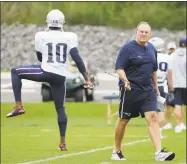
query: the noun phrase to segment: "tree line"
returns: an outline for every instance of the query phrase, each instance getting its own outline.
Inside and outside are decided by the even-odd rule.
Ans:
[[[155,29],[160,29],[164,28],[172,30],[182,30],[186,29],[186,2],[182,1],[174,2],[175,1],[159,2],[124,2],[120,1],[116,2],[62,2],[55,2],[52,1],[48,2],[1,2],[1,23],[5,23],[10,24],[17,22],[28,24],[28,23],[35,24],[45,24],[46,16],[49,11],[53,9],[59,9],[65,14],[66,24],[71,25],[81,24],[92,25],[96,25],[116,27],[120,28],[127,29],[135,28],[137,24],[142,21],[147,21]]]

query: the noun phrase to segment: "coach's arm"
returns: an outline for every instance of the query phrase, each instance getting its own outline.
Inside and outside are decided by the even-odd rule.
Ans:
[[[152,73],[152,77],[153,83],[154,88],[158,96],[159,95],[160,95],[159,89],[158,89],[157,76],[157,71],[156,71]]]

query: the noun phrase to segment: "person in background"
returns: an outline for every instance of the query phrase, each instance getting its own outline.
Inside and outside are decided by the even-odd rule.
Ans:
[[[171,129],[173,127],[171,122],[172,112],[172,108],[174,108],[174,96],[173,92],[169,90],[169,93],[166,99],[166,120],[167,122],[166,125],[162,128],[166,130],[168,129]],[[175,51],[177,47],[176,46],[175,42],[169,42],[167,46],[168,54],[169,55],[172,57],[172,55]]]
[[[159,87],[160,95],[165,98],[166,98],[168,93],[168,87],[170,91],[172,88],[172,78],[171,61],[172,61],[170,56],[168,54],[164,53],[164,40],[158,37],[154,37],[150,39],[149,42],[152,43],[155,48],[157,52],[157,56],[158,70],[157,72],[158,76],[157,80],[158,84],[158,89]],[[162,107],[162,106],[158,104],[158,118],[160,130],[161,136],[161,138],[163,138],[162,134],[163,128],[165,124],[165,106]]]
[[[174,113],[176,121],[175,132],[178,133],[182,132],[182,130],[186,130],[186,126],[184,122],[184,110],[183,105],[185,105],[187,104],[186,100],[187,96],[187,90],[186,81],[187,83],[186,74],[186,48],[187,42],[186,38],[181,38],[179,42],[179,47],[172,56],[172,77],[173,81],[174,97],[174,106],[175,104]]]

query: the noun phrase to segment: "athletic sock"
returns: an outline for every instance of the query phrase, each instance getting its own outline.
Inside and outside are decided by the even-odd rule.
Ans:
[[[161,151],[161,148],[159,151],[155,152],[156,157]]]

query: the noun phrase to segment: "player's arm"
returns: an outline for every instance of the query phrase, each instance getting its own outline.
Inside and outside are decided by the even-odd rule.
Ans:
[[[37,58],[41,63],[42,61],[42,53],[38,51],[36,51]]]
[[[88,73],[87,73],[85,65],[82,59],[79,54],[78,49],[75,47],[70,50],[70,54],[72,58],[75,62],[77,66],[78,69],[83,76],[86,81],[88,81],[89,80]]]
[[[169,91],[173,91],[174,89],[173,90],[173,85],[172,72],[172,60],[171,57],[168,61],[168,75],[167,73],[168,77],[168,85]]]
[[[168,69],[168,85],[169,91],[173,91],[174,90],[173,87],[172,72],[172,70],[170,69]]]
[[[71,33],[71,40],[70,38],[68,45],[69,43],[70,50],[70,54],[72,58],[75,62],[77,66],[78,69],[83,76],[85,80],[85,81],[89,81],[88,71],[87,73],[85,65],[82,59],[79,54],[77,47],[78,47],[78,38],[76,34],[75,33]]]
[[[36,33],[35,38],[35,49],[37,58],[41,63],[42,61],[42,53],[40,51],[40,37],[39,33]]]

